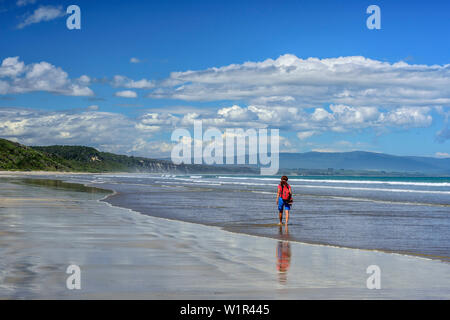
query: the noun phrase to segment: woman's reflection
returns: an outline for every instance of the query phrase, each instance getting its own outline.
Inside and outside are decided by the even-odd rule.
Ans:
[[[277,267],[279,278],[279,282],[284,285],[287,281],[287,272],[290,266],[291,254],[290,242],[288,241],[289,237],[288,229],[287,225],[285,228],[285,232],[283,235],[283,227],[280,225],[279,230],[280,238],[283,240],[278,241],[277,248],[276,246]]]

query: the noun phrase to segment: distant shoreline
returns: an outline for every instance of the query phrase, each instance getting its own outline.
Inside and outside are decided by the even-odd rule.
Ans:
[[[198,164],[194,162],[176,164],[169,159],[156,159],[115,154],[101,151],[91,147],[66,145],[42,146],[27,146],[11,141],[0,138],[0,170],[11,172],[32,172],[36,171],[64,173],[129,173],[206,174],[237,174],[258,175],[262,167],[257,164],[246,164],[246,159],[242,165],[236,160],[228,165],[224,158],[223,164]],[[296,153],[279,153],[277,168],[277,175],[284,175],[363,176],[391,176],[414,177],[433,176],[450,177],[450,158],[442,158],[407,156],[398,156],[362,151],[353,151],[341,153],[322,153],[318,152]]]
[[[171,172],[138,172],[120,171],[114,172],[106,171],[102,172],[72,171],[51,171],[33,170],[27,171],[17,170],[0,170],[0,176],[15,174],[22,175],[33,175],[37,176],[42,175],[79,175],[100,174],[98,175],[107,174],[144,174],[159,175],[163,174],[180,175],[218,175],[216,174],[225,175],[231,175],[261,176],[258,174],[254,174],[245,172],[241,173],[237,172],[236,173],[212,172],[204,173],[206,172],[191,172],[187,173]],[[321,174],[312,172],[308,174],[299,174],[290,170],[280,170],[278,174],[272,177],[278,177],[282,175],[301,177],[309,177],[313,176],[322,177],[350,177],[397,178],[450,178],[450,175],[442,174],[443,175],[423,174],[393,173],[372,172],[362,173],[341,173],[335,172],[331,174]]]

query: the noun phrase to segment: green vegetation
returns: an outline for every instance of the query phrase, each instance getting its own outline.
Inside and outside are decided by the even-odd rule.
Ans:
[[[29,147],[13,142],[4,139],[0,139],[0,170],[16,170],[29,171],[33,170],[52,171],[91,172],[158,172],[181,173],[255,173],[256,169],[252,169],[247,167],[233,166],[228,167],[222,166],[192,165],[175,165],[171,161],[121,155],[98,151],[94,148],[83,146],[61,146]]]
[[[34,170],[59,171],[69,171],[70,167],[66,165],[62,159],[58,159],[57,157],[40,152],[32,148],[15,143],[4,139],[0,139],[0,169],[5,170],[25,170],[23,171]]]

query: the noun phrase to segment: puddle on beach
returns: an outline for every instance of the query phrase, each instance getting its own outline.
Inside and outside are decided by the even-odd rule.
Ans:
[[[31,185],[39,186],[56,189],[63,190],[80,192],[100,194],[103,195],[111,194],[113,192],[95,187],[87,186],[81,184],[64,182],[60,180],[42,179],[34,179],[29,178],[17,180],[17,183],[21,183]]]

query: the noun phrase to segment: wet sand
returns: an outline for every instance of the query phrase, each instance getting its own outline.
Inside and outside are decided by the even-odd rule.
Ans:
[[[64,185],[27,183],[5,177],[0,179],[0,293],[0,299],[450,299],[450,265],[440,261],[380,252],[305,244],[289,241],[289,235],[284,227],[280,229],[281,240],[232,233],[219,228],[147,216],[127,209],[118,208],[99,201],[106,193]],[[73,263],[81,268],[81,290],[66,289],[66,268]],[[366,286],[367,275],[366,270],[369,265],[378,265],[381,270],[381,290],[369,290]]]

